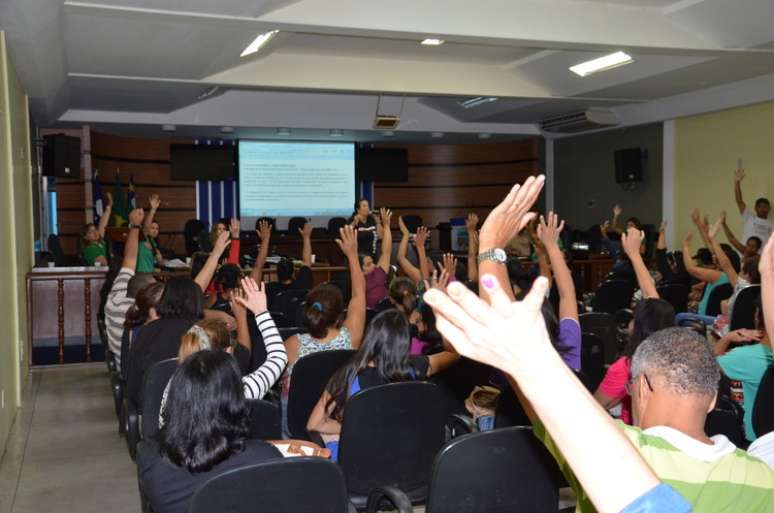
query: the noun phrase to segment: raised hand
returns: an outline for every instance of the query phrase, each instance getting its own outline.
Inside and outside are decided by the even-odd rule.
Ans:
[[[702,225],[701,224],[701,216],[700,212],[698,208],[694,208],[691,212],[690,214],[692,221],[698,226]]]
[[[449,281],[450,276],[446,269],[438,262],[438,270],[434,270],[432,275],[428,289],[432,288],[440,290],[444,292],[446,291]]]
[[[661,233],[665,233],[666,225],[667,227],[667,222],[666,220],[662,220],[659,227],[659,232]]]
[[[610,228],[610,222],[606,219],[604,222],[599,225],[600,231],[603,238],[608,238],[608,232]]]
[[[348,257],[357,259],[358,245],[356,231],[353,227],[348,225],[340,228],[340,238],[335,240],[336,242],[344,254]]]
[[[739,329],[730,332],[726,335],[726,339],[732,342],[740,343],[747,342],[759,342],[763,337],[764,333],[758,330],[748,329]]]
[[[403,216],[399,216],[398,218],[399,226],[400,231],[403,236],[407,236],[411,234],[410,233],[408,229],[403,220]]]
[[[231,218],[230,222],[229,231],[232,239],[239,239],[240,235],[240,223],[239,219],[235,218]]]
[[[113,204],[113,198],[112,193],[106,191],[105,193],[106,201],[106,207],[108,206],[112,206]]]
[[[417,247],[422,246],[423,248],[429,235],[429,231],[427,227],[421,226],[417,230],[414,241]]]
[[[466,220],[466,230],[469,232],[476,231],[478,225],[479,219],[476,213],[469,213]]]
[[[506,371],[506,372],[535,364],[534,358],[524,358],[525,354],[533,355],[535,350],[551,350],[551,345],[541,312],[541,308],[548,286],[548,280],[542,276],[538,278],[523,301],[513,303],[500,286],[497,279],[491,275],[484,275],[481,282],[490,298],[492,307],[485,302],[459,282],[450,283],[446,293],[434,288],[424,294],[424,299],[434,310],[437,321],[437,329],[455,348],[459,354]]]
[[[633,227],[631,227],[621,234],[621,240],[622,248],[627,255],[639,255],[640,248],[645,236],[645,232]]]
[[[548,215],[548,221],[542,216],[540,216],[540,221],[537,227],[537,236],[545,247],[549,247],[558,246],[557,242],[564,227],[564,221],[559,222],[558,215],[551,211]]]
[[[615,217],[619,217],[622,214],[623,210],[621,206],[617,204],[613,206],[613,214]]]
[[[129,214],[129,224],[136,226],[141,226],[145,216],[144,210],[140,208],[132,210]]]
[[[479,235],[481,249],[486,250],[494,248],[503,248],[538,214],[528,212],[537,199],[544,185],[545,177],[541,175],[537,177],[530,176],[522,185],[516,184],[502,202],[493,209],[484,222]]]
[[[271,224],[265,220],[261,220],[257,229],[256,232],[262,243],[265,244],[270,240],[271,234]]]
[[[689,246],[692,240],[693,236],[693,234],[692,233],[688,233],[684,238],[683,243],[685,244],[683,245]]]
[[[304,238],[307,239],[311,238],[311,236],[313,228],[312,224],[308,222],[306,222],[303,226],[302,228],[298,229],[299,234]]]
[[[161,203],[161,201],[158,194],[152,194],[149,199],[149,204],[152,210],[156,210],[160,207]]]
[[[252,311],[255,316],[266,311],[267,309],[267,302],[265,290],[265,286],[263,282],[259,286],[251,277],[245,277],[241,281],[245,297],[238,296],[234,298],[245,307]]]
[[[734,175],[734,179],[735,183],[739,183],[745,178],[746,174],[745,169],[740,167],[735,171]]]
[[[448,276],[455,276],[456,272],[457,264],[457,258],[451,253],[445,253],[443,256],[443,263],[438,263],[439,267],[447,272]]]
[[[716,236],[721,227],[725,220],[721,217],[714,223],[709,227],[708,233],[710,238],[716,238]]]
[[[726,225],[726,212],[725,210],[721,211],[721,212],[719,220],[720,220],[722,225]]]
[[[223,231],[218,237],[214,245],[214,252],[219,255],[228,247],[231,242],[231,238],[229,232]]]
[[[235,317],[240,319],[246,317],[246,307],[238,299],[246,300],[247,297],[243,290],[237,288],[232,290],[231,291],[231,296],[230,303],[231,309]]]
[[[380,217],[382,224],[384,228],[389,229],[391,225],[392,211],[386,208],[380,208]]]
[[[699,225],[701,229],[705,232],[708,232],[710,227],[709,219],[709,215],[705,215],[700,225]]]

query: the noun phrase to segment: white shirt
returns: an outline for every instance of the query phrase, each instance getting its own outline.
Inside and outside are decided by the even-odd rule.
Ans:
[[[744,245],[751,236],[758,236],[764,245],[767,242],[774,228],[774,220],[770,219],[763,219],[758,217],[753,211],[746,209],[742,215],[744,230],[744,239],[741,241]]]
[[[710,438],[714,444],[706,444],[687,435],[676,429],[666,426],[654,426],[643,431],[643,433],[660,437],[668,442],[683,453],[687,454],[693,458],[701,461],[712,462],[732,453],[736,450],[736,446],[723,435],[715,435]]]
[[[774,471],[774,431],[767,434],[756,439],[749,447],[747,453],[760,459],[765,462]]]

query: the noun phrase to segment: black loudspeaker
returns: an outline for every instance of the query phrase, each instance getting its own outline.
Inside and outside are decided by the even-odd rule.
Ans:
[[[642,181],[643,177],[643,165],[644,155],[642,149],[638,148],[632,148],[615,151],[614,156],[616,183],[629,183]]]
[[[69,136],[62,134],[44,136],[42,167],[42,174],[45,176],[51,176],[67,178],[75,178],[80,179],[82,176],[80,162],[80,138]]]

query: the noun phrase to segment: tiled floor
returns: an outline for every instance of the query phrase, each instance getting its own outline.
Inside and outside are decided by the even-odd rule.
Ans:
[[[5,454],[0,462],[0,513],[19,513],[52,511],[88,513],[136,513],[140,511],[135,467],[128,455],[124,439],[119,437],[105,365],[63,367],[32,371],[24,393],[23,404],[12,429]]]

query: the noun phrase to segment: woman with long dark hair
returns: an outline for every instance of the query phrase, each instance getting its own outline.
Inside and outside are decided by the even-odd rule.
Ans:
[[[155,513],[183,513],[188,511],[190,500],[196,490],[208,479],[232,469],[281,457],[278,450],[266,442],[248,439],[248,407],[245,401],[242,381],[235,360],[224,351],[203,350],[194,353],[181,364],[172,377],[163,416],[164,424],[155,440],[145,440],[137,458],[140,487]]]
[[[364,198],[360,198],[355,202],[353,214],[348,220],[348,224],[354,228],[357,233],[358,245],[361,252],[372,256],[376,254],[377,246],[377,241],[381,236],[382,225],[377,222],[375,216],[371,214],[370,205],[368,200]]]
[[[346,403],[351,396],[364,389],[388,383],[426,379],[446,368],[458,359],[458,354],[446,351],[427,356],[409,356],[411,335],[409,323],[405,314],[396,310],[387,310],[377,315],[371,322],[362,345],[348,364],[334,374],[310,416],[307,425],[308,431],[318,431],[332,453],[332,459],[336,458],[343,411]]]

